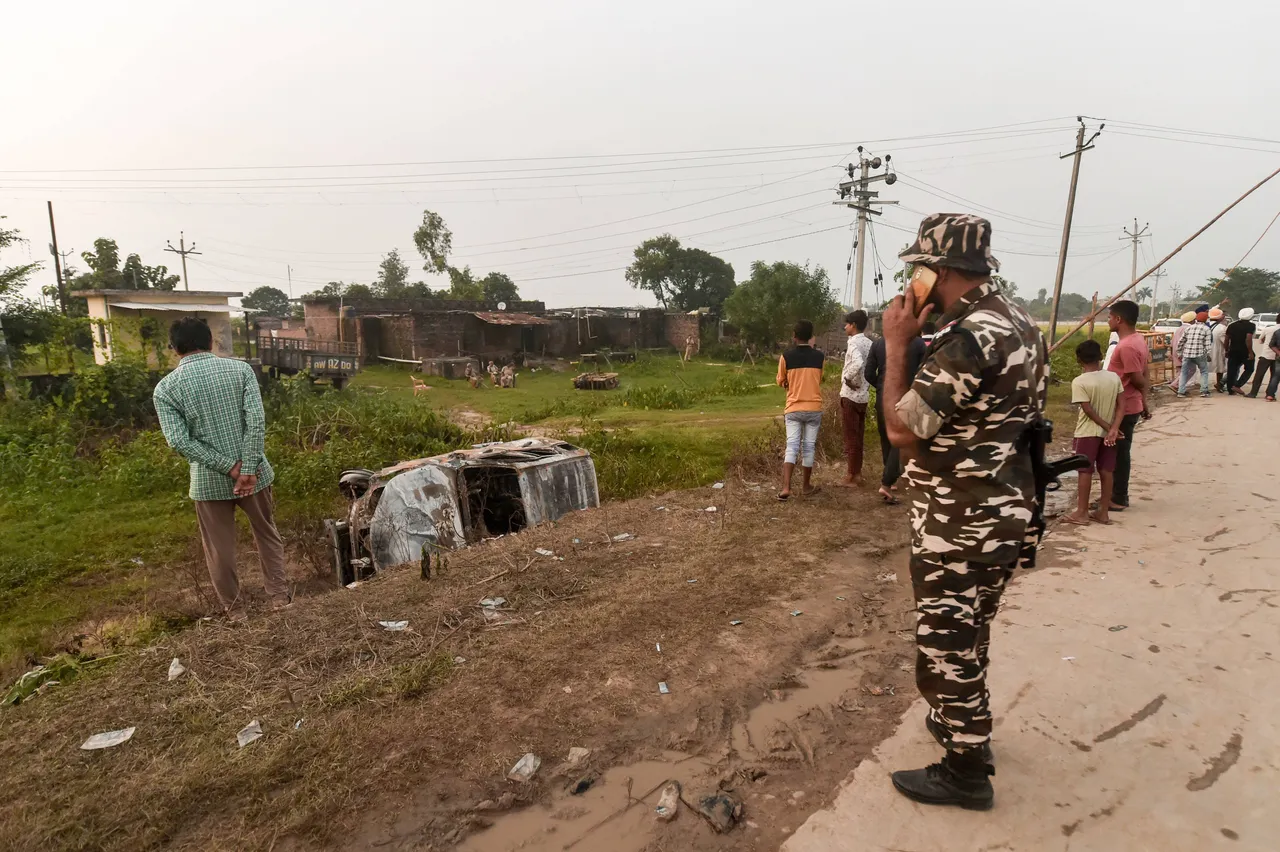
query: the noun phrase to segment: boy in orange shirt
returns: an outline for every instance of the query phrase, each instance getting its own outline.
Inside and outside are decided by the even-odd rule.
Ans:
[[[785,412],[786,446],[781,489],[777,499],[784,502],[790,498],[792,476],[796,462],[801,461],[803,471],[802,493],[805,497],[819,490],[810,484],[822,408],[821,381],[825,355],[812,345],[814,330],[811,320],[799,320],[793,330],[793,346],[780,357],[776,383],[787,390]]]

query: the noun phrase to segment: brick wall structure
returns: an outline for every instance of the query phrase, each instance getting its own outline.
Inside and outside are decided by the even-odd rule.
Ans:
[[[691,336],[694,340],[695,352],[700,348],[700,332],[701,316],[697,314],[673,313],[667,313],[664,318],[664,334],[666,344],[683,354],[686,338]]]

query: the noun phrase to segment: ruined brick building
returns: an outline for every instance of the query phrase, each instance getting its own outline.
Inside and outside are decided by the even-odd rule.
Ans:
[[[541,301],[519,301],[502,305],[458,300],[341,299],[337,297],[311,296],[303,298],[304,314],[303,327],[276,332],[283,335],[355,342],[362,362],[390,359],[415,362],[430,358],[467,356],[504,361],[529,357],[572,358],[586,353],[640,349],[683,348],[686,337],[700,338],[700,324],[715,318],[638,308],[573,308],[548,311]]]

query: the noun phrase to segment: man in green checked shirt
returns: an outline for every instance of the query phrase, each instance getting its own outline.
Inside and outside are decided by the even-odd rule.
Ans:
[[[236,544],[235,509],[238,505],[249,518],[259,553],[266,590],[277,610],[290,604],[283,544],[274,522],[272,487],[274,472],[264,455],[265,416],[256,376],[246,363],[212,354],[212,333],[205,323],[192,317],[175,321],[170,330],[170,345],[181,357],[178,367],[162,379],[152,394],[161,429],[169,445],[190,462],[190,498],[194,500],[211,581],[222,607],[234,621],[246,617],[235,566]]]

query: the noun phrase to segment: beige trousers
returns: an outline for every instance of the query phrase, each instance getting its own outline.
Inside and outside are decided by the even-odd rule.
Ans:
[[[259,554],[266,592],[275,603],[288,603],[289,593],[285,570],[284,545],[275,525],[273,513],[274,502],[271,486],[249,497],[227,500],[195,501],[196,511],[211,582],[223,608],[229,610],[243,606],[236,569],[236,540],[235,510],[238,505],[249,518]]]

